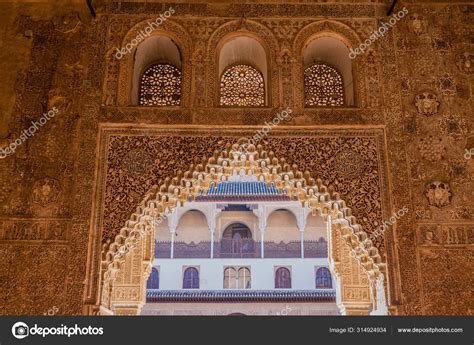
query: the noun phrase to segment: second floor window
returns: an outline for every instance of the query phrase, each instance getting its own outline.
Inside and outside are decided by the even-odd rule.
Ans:
[[[180,105],[181,95],[181,71],[176,67],[170,64],[156,64],[149,67],[145,70],[140,81],[139,102],[140,106],[176,106]]]
[[[263,75],[256,69],[248,65],[238,64],[240,65],[235,65],[225,70],[221,77],[220,86],[220,105],[223,106],[248,107],[259,107],[265,105],[265,85]]]
[[[247,267],[227,267],[224,271],[224,289],[251,289],[251,284],[250,269]]]
[[[325,268],[326,267],[322,267],[316,270],[316,288],[332,288],[332,282],[331,275],[329,269]]]
[[[199,272],[196,268],[192,267],[188,267],[184,272],[183,281],[183,289],[199,289]]]
[[[284,267],[281,267],[276,270],[275,275],[275,288],[290,289],[291,289],[291,275],[290,270]]]
[[[328,106],[344,106],[344,93],[343,80],[341,74],[336,69],[325,64],[315,64],[305,69],[304,73],[305,95],[305,104],[307,107]]]

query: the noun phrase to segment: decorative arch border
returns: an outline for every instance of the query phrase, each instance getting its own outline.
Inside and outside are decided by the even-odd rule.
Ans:
[[[190,61],[192,53],[192,44],[189,33],[182,26],[171,20],[167,19],[166,21],[152,32],[150,36],[166,36],[175,42],[181,54],[182,66],[181,70],[182,78],[181,107],[185,107],[190,104],[191,84],[192,80],[191,75],[191,66]],[[131,106],[131,93],[134,62],[134,58],[138,45],[119,62],[119,75],[118,79],[117,106]],[[140,22],[133,26],[127,33],[122,40],[121,47],[123,47],[134,39],[138,33],[145,29],[149,24],[150,18]]]
[[[277,206],[269,208],[269,210],[266,216],[266,221],[267,223],[271,215],[277,211],[279,211],[283,210],[288,212],[292,215],[297,225],[298,223],[298,217],[294,210],[291,208],[287,206]]]
[[[206,212],[198,208],[192,208],[190,209],[184,210],[184,211],[179,213],[177,216],[176,222],[176,226],[180,226],[179,225],[183,217],[190,212],[192,212],[192,211],[200,213],[205,219],[207,224],[208,222],[209,224],[209,217],[207,213],[206,215]]]
[[[215,30],[207,42],[206,52],[208,64],[207,76],[208,86],[207,105],[219,107],[219,93],[220,77],[218,72],[219,68],[218,63],[220,49],[225,41],[233,37],[246,36],[256,39],[262,46],[268,55],[266,56],[269,76],[267,79],[268,84],[268,98],[267,107],[273,107],[279,101],[279,73],[278,66],[275,62],[279,51],[279,44],[276,38],[268,28],[261,24],[251,20],[243,19],[225,23]]]
[[[247,152],[242,153],[238,144],[226,146],[224,152],[215,151],[213,157],[191,166],[187,173],[171,180],[167,178],[161,186],[154,186],[147,194],[111,244],[104,244],[102,254],[100,292],[100,313],[104,315],[138,315],[146,300],[146,281],[152,269],[153,255],[154,219],[182,205],[199,193],[208,189],[212,183],[217,184],[228,179],[235,170],[263,177],[267,183],[274,183],[299,200],[314,213],[318,212],[327,222],[328,240],[328,249],[331,269],[335,274],[339,294],[338,306],[343,314],[388,314],[387,301],[386,264],[366,233],[351,214],[351,210],[332,187],[326,188],[320,179],[315,180],[306,173],[299,171],[293,171],[283,159],[268,159],[274,153],[267,154],[261,146],[248,145]],[[348,300],[341,296],[341,290],[345,289],[342,265],[345,270],[347,265],[356,267],[356,274],[359,285]],[[276,174],[267,173],[274,168],[278,169]],[[261,164],[264,160],[266,164],[262,170]]]
[[[362,41],[355,31],[341,22],[329,20],[324,20],[309,24],[302,28],[297,34],[293,43],[293,50],[295,53],[295,63],[293,66],[293,74],[295,78],[294,84],[295,88],[295,104],[305,110],[304,68],[303,51],[305,46],[312,40],[322,37],[332,37],[338,39],[350,48],[356,48]],[[354,59],[352,62],[352,70],[354,85],[354,105],[357,107],[364,107],[366,103],[366,92],[363,74],[363,68],[362,59]]]

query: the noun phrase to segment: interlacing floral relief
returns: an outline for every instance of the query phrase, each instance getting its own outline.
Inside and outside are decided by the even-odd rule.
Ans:
[[[189,165],[199,163],[201,159],[211,157],[215,149],[223,149],[226,143],[235,143],[239,137],[194,136],[146,137],[113,136],[110,141],[106,183],[104,230],[103,239],[112,239],[127,220],[135,207],[150,188],[166,178],[172,178],[189,169]],[[381,175],[379,168],[380,148],[375,137],[316,137],[271,137],[262,144],[269,151],[273,151],[276,157],[285,157],[289,165],[297,164],[303,170],[308,170],[312,177],[319,178],[327,185],[332,185],[352,209],[354,214],[366,232],[370,232],[380,224],[382,219],[382,208]],[[377,238],[376,246],[383,247],[383,238]],[[134,156],[137,164],[130,164]]]

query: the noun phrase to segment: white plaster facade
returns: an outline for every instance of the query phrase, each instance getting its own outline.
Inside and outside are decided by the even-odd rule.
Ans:
[[[176,208],[155,226],[156,240],[160,242],[171,242],[172,247],[178,241],[187,245],[209,242],[214,246],[223,238],[224,231],[231,225],[237,223],[245,225],[251,233],[252,239],[259,243],[268,242],[282,244],[298,242],[302,244],[300,253],[291,258],[265,258],[264,245],[260,247],[261,257],[247,258],[226,258],[214,257],[214,249],[209,250],[209,257],[195,258],[179,258],[174,256],[175,251],[171,249],[170,257],[154,258],[153,267],[159,271],[159,290],[164,291],[238,291],[238,289],[224,289],[224,272],[227,267],[247,267],[250,271],[250,287],[244,290],[267,291],[336,291],[336,282],[332,277],[332,289],[316,289],[316,270],[321,267],[330,268],[328,257],[314,258],[305,258],[303,241],[327,240],[327,224],[320,216],[314,215],[298,201],[251,201],[241,202],[231,201],[227,202],[191,201],[180,207]],[[226,315],[234,313],[249,315],[339,315],[336,301],[325,301],[310,303],[301,301],[297,302],[289,300],[288,303],[276,302],[266,302],[234,303],[230,301],[223,303],[178,302],[170,303],[165,302],[147,303],[141,312],[145,315]],[[183,289],[184,270],[189,267],[195,267],[199,273],[199,289]],[[291,272],[291,288],[277,289],[275,285],[276,270],[280,267],[286,267]]]
[[[184,268],[189,266],[196,267],[199,272],[200,285],[198,289],[205,290],[222,290],[223,286],[224,268],[230,266],[249,267],[251,272],[251,289],[260,290],[271,290],[275,289],[275,272],[277,267],[286,267],[290,269],[291,275],[291,289],[296,290],[315,290],[315,272],[318,267],[328,267],[328,260],[316,258],[308,259],[281,258],[269,259],[256,259],[236,258],[222,259],[218,258],[208,259],[189,258],[191,259],[154,259],[154,267],[158,268],[160,275],[160,283],[159,288],[163,290],[181,290],[183,286],[183,276]]]

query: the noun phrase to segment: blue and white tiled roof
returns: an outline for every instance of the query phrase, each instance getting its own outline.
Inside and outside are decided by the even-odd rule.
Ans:
[[[208,191],[206,195],[278,195],[280,194],[273,184],[269,187],[266,183],[262,182],[221,182],[216,188],[213,183]]]
[[[251,302],[255,301],[266,302],[290,301],[307,302],[331,302],[335,301],[335,290],[331,289],[307,290],[169,290],[147,289],[147,302],[239,302]]]
[[[255,182],[257,181],[249,182],[231,182],[225,181],[216,186],[212,184],[206,194],[197,197],[195,201],[286,201],[290,199],[284,192],[280,193],[272,183],[269,187],[265,182]]]

